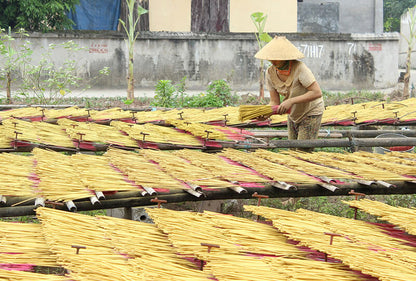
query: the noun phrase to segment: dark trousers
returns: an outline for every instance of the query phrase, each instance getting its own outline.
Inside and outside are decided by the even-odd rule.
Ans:
[[[302,140],[317,139],[319,131],[321,124],[322,115],[314,115],[312,116],[308,116],[303,119],[300,123],[295,123],[288,118],[288,140]],[[314,148],[300,148],[296,150],[308,152],[312,152]]]

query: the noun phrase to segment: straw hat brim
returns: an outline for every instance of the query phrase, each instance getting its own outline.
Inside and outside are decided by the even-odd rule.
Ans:
[[[268,60],[294,60],[303,58],[304,54],[297,49],[286,37],[276,37],[274,38],[259,51],[255,54],[255,58],[259,59]]]

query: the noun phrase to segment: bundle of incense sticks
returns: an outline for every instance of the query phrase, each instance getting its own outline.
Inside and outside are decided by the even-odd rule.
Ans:
[[[273,105],[275,106],[267,105],[243,105],[239,106],[239,119],[240,121],[244,121],[256,119],[263,117],[268,117],[272,115],[272,114],[276,114],[279,107],[279,105]],[[285,113],[290,113],[290,108],[289,111]]]

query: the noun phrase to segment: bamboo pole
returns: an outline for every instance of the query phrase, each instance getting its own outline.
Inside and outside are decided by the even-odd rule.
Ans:
[[[325,137],[334,138],[345,137],[349,136],[359,138],[368,138],[375,137],[381,134],[391,133],[395,134],[399,134],[410,137],[416,137],[416,130],[319,130],[319,137]],[[254,137],[262,138],[285,137],[289,136],[287,130],[253,130],[251,131],[254,135]]]
[[[378,147],[401,146],[416,146],[416,137],[409,137],[407,138],[362,138],[340,139],[328,139],[306,140],[271,140],[268,148],[305,148],[328,147]]]
[[[216,150],[224,148],[247,149],[254,149],[261,148],[265,149],[278,148],[306,148],[329,147],[344,147],[348,148],[361,147],[378,147],[401,146],[416,146],[416,137],[409,137],[407,138],[367,138],[333,139],[300,140],[270,140],[268,144],[260,141],[258,143],[248,142],[222,142],[220,143],[222,147],[191,147],[193,148],[207,150]],[[169,150],[187,148],[192,148],[188,146],[162,144],[158,146],[160,150]],[[75,153],[77,150],[69,148],[56,147],[43,145],[36,145],[37,147],[50,149],[57,151],[66,151]],[[33,147],[28,148],[26,147],[21,147],[14,149],[0,149],[0,152],[25,152],[30,151]],[[106,151],[108,147],[107,145],[95,145],[95,151]],[[118,148],[123,149],[123,146]],[[126,147],[125,149],[130,149]]]
[[[204,191],[206,197],[196,197],[184,192],[171,194],[161,194],[157,195],[158,199],[167,201],[167,203],[174,203],[192,201],[203,201],[233,199],[251,199],[254,192],[261,192],[261,195],[266,195],[270,198],[295,197],[337,196],[346,196],[350,195],[351,190],[368,195],[395,194],[416,194],[416,182],[390,182],[396,187],[388,187],[384,185],[376,183],[370,186],[358,183],[352,183],[339,185],[333,184],[338,188],[333,191],[327,189],[316,184],[298,185],[296,190],[284,190],[270,186],[261,189],[255,188],[246,188],[248,193],[237,193],[227,189],[223,189],[212,191]],[[88,200],[75,202],[78,211],[85,211],[103,209],[124,208],[155,205],[156,204],[150,200],[154,199],[154,196],[148,197],[131,197],[101,200],[101,204],[94,205]],[[0,217],[10,217],[35,215],[35,209],[34,205],[26,206],[6,207],[0,208]],[[69,211],[65,206],[57,206],[54,208]]]
[[[254,130],[252,131],[251,131],[256,138],[279,138],[288,137],[288,131],[284,130],[272,130],[258,131]],[[340,138],[344,136],[340,133],[335,133],[332,131],[328,132],[324,131],[320,131],[318,135],[318,137],[323,138],[323,137],[334,138]]]

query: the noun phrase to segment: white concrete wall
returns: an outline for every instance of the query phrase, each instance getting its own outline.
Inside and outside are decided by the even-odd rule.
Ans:
[[[220,79],[227,79],[235,90],[258,90],[258,69],[260,62],[253,56],[258,50],[257,42],[252,34],[233,34],[199,35],[188,33],[142,33],[137,41],[134,54],[135,82],[136,88],[154,88],[159,80],[167,79],[177,83],[186,75],[186,84],[189,90],[206,89],[209,82]],[[397,70],[399,47],[399,33],[377,34],[313,34],[300,36],[293,34],[285,34],[305,55],[304,61],[312,70],[324,90],[351,90],[387,88],[395,86],[398,78]],[[35,56],[39,58],[43,52],[42,48],[50,44],[73,40],[86,49],[77,54],[78,73],[87,78],[93,76],[104,66],[110,67],[111,75],[98,86],[105,88],[126,88],[127,50],[124,38],[118,33],[105,32],[97,33],[70,32],[62,34],[32,34],[28,39],[33,43]],[[54,60],[61,63],[69,57],[60,51],[52,55]]]

